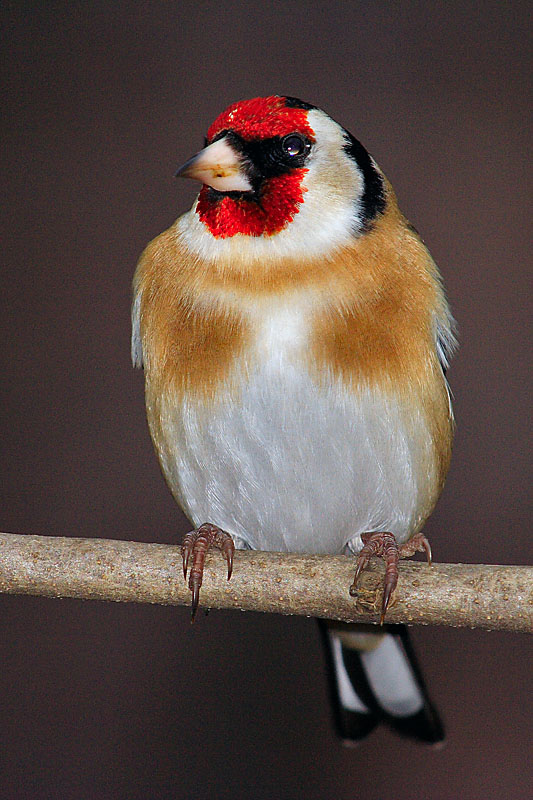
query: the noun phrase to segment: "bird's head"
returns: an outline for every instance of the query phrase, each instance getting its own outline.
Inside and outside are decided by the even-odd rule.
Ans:
[[[281,254],[309,251],[315,253],[342,244],[370,228],[387,205],[384,179],[377,165],[358,141],[320,109],[292,97],[272,96],[238,102],[226,109],[208,129],[205,147],[178,170],[177,175],[198,180],[204,185],[191,212],[200,239],[206,234],[224,250],[224,243],[254,239],[254,247],[264,255],[266,246]]]

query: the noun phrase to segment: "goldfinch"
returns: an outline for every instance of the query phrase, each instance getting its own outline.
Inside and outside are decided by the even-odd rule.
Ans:
[[[391,184],[360,142],[320,109],[292,97],[272,96],[234,103],[208,129],[205,147],[176,173],[203,184],[192,208],[146,247],[135,273],[132,315],[132,355],[135,366],[144,365],[148,425],[164,476],[177,502],[195,527],[183,544],[184,574],[189,570],[193,617],[198,605],[205,553],[213,546],[223,550],[231,576],[233,548],[325,554],[352,553],[355,557],[354,595],[359,574],[373,554],[386,563],[381,623],[398,579],[398,558],[430,547],[421,531],[442,490],[450,460],[454,421],[444,372],[455,345],[452,319],[436,265],[414,228],[400,213]],[[434,743],[443,739],[442,725],[429,700],[403,626],[370,628],[332,623],[323,626],[337,729],[345,744],[357,742],[381,720],[418,739]]]

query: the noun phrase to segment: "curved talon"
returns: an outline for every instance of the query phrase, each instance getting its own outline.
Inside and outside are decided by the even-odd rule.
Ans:
[[[198,607],[199,603],[199,599],[201,583],[201,578],[200,581],[189,581],[189,587],[192,593],[191,610],[191,624],[194,622]]]
[[[427,560],[428,565],[431,566],[432,564],[432,554],[431,547],[429,542],[425,536],[422,536],[422,542],[421,540],[422,546],[426,554]]]
[[[413,555],[417,552],[425,552],[428,565],[431,566],[432,562],[432,551],[428,539],[421,533],[417,533],[408,541],[402,545],[399,549],[400,558],[408,557]]]
[[[366,553],[359,557],[357,564],[354,579],[352,586],[355,589],[361,574],[366,567],[370,559],[371,554]]]
[[[358,555],[357,560],[355,573],[353,582],[349,590],[350,595],[354,597],[357,596],[357,584],[361,574],[366,567],[372,555],[374,554],[373,549],[370,543],[365,543]]]
[[[231,577],[233,569],[233,553],[232,551],[231,555],[226,555],[227,562],[228,566],[228,571],[227,580],[229,581]]]
[[[216,535],[213,544],[221,550],[225,556],[228,570],[227,580],[230,580],[233,569],[233,557],[235,548],[234,543],[230,536],[223,531],[219,531]]]
[[[189,560],[191,553],[194,541],[194,532],[193,532],[186,535],[182,544],[182,562],[184,579],[186,580]]]
[[[385,617],[388,607],[392,593],[395,587],[390,587],[392,585],[386,584],[383,591],[382,608],[380,618],[380,625],[384,624]]]
[[[189,575],[188,586],[192,593],[191,612],[191,623],[194,621],[199,604],[200,590],[203,580],[203,574],[206,555],[210,547],[214,546],[222,551],[226,559],[228,570],[228,581],[231,577],[233,566],[234,542],[230,535],[213,524],[205,523],[194,531],[189,532],[184,538],[182,546],[182,562],[184,578],[186,580],[190,560],[192,559]]]

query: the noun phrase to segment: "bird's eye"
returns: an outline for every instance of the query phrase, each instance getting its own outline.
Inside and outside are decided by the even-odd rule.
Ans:
[[[287,155],[291,157],[302,155],[306,149],[306,140],[301,136],[297,134],[288,134],[282,141],[282,148]]]

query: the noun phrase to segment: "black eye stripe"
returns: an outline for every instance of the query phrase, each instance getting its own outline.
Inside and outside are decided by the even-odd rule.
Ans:
[[[233,130],[229,129],[225,129],[220,131],[211,139],[204,138],[204,147],[205,147],[223,138],[227,138],[230,143],[235,149],[244,154],[248,151],[256,153],[260,150],[267,152],[273,157],[279,156],[281,153],[292,158],[296,155],[303,155],[307,156],[311,148],[312,143],[306,136],[297,132],[291,133],[282,137],[278,136],[266,138],[247,140],[243,138]],[[288,151],[292,149],[293,153]]]
[[[312,144],[308,138],[300,134],[292,134],[282,137],[275,137],[246,141],[231,133],[232,143],[240,152],[249,166],[250,178],[257,180],[267,178],[283,174],[293,169],[303,167],[311,149]]]

